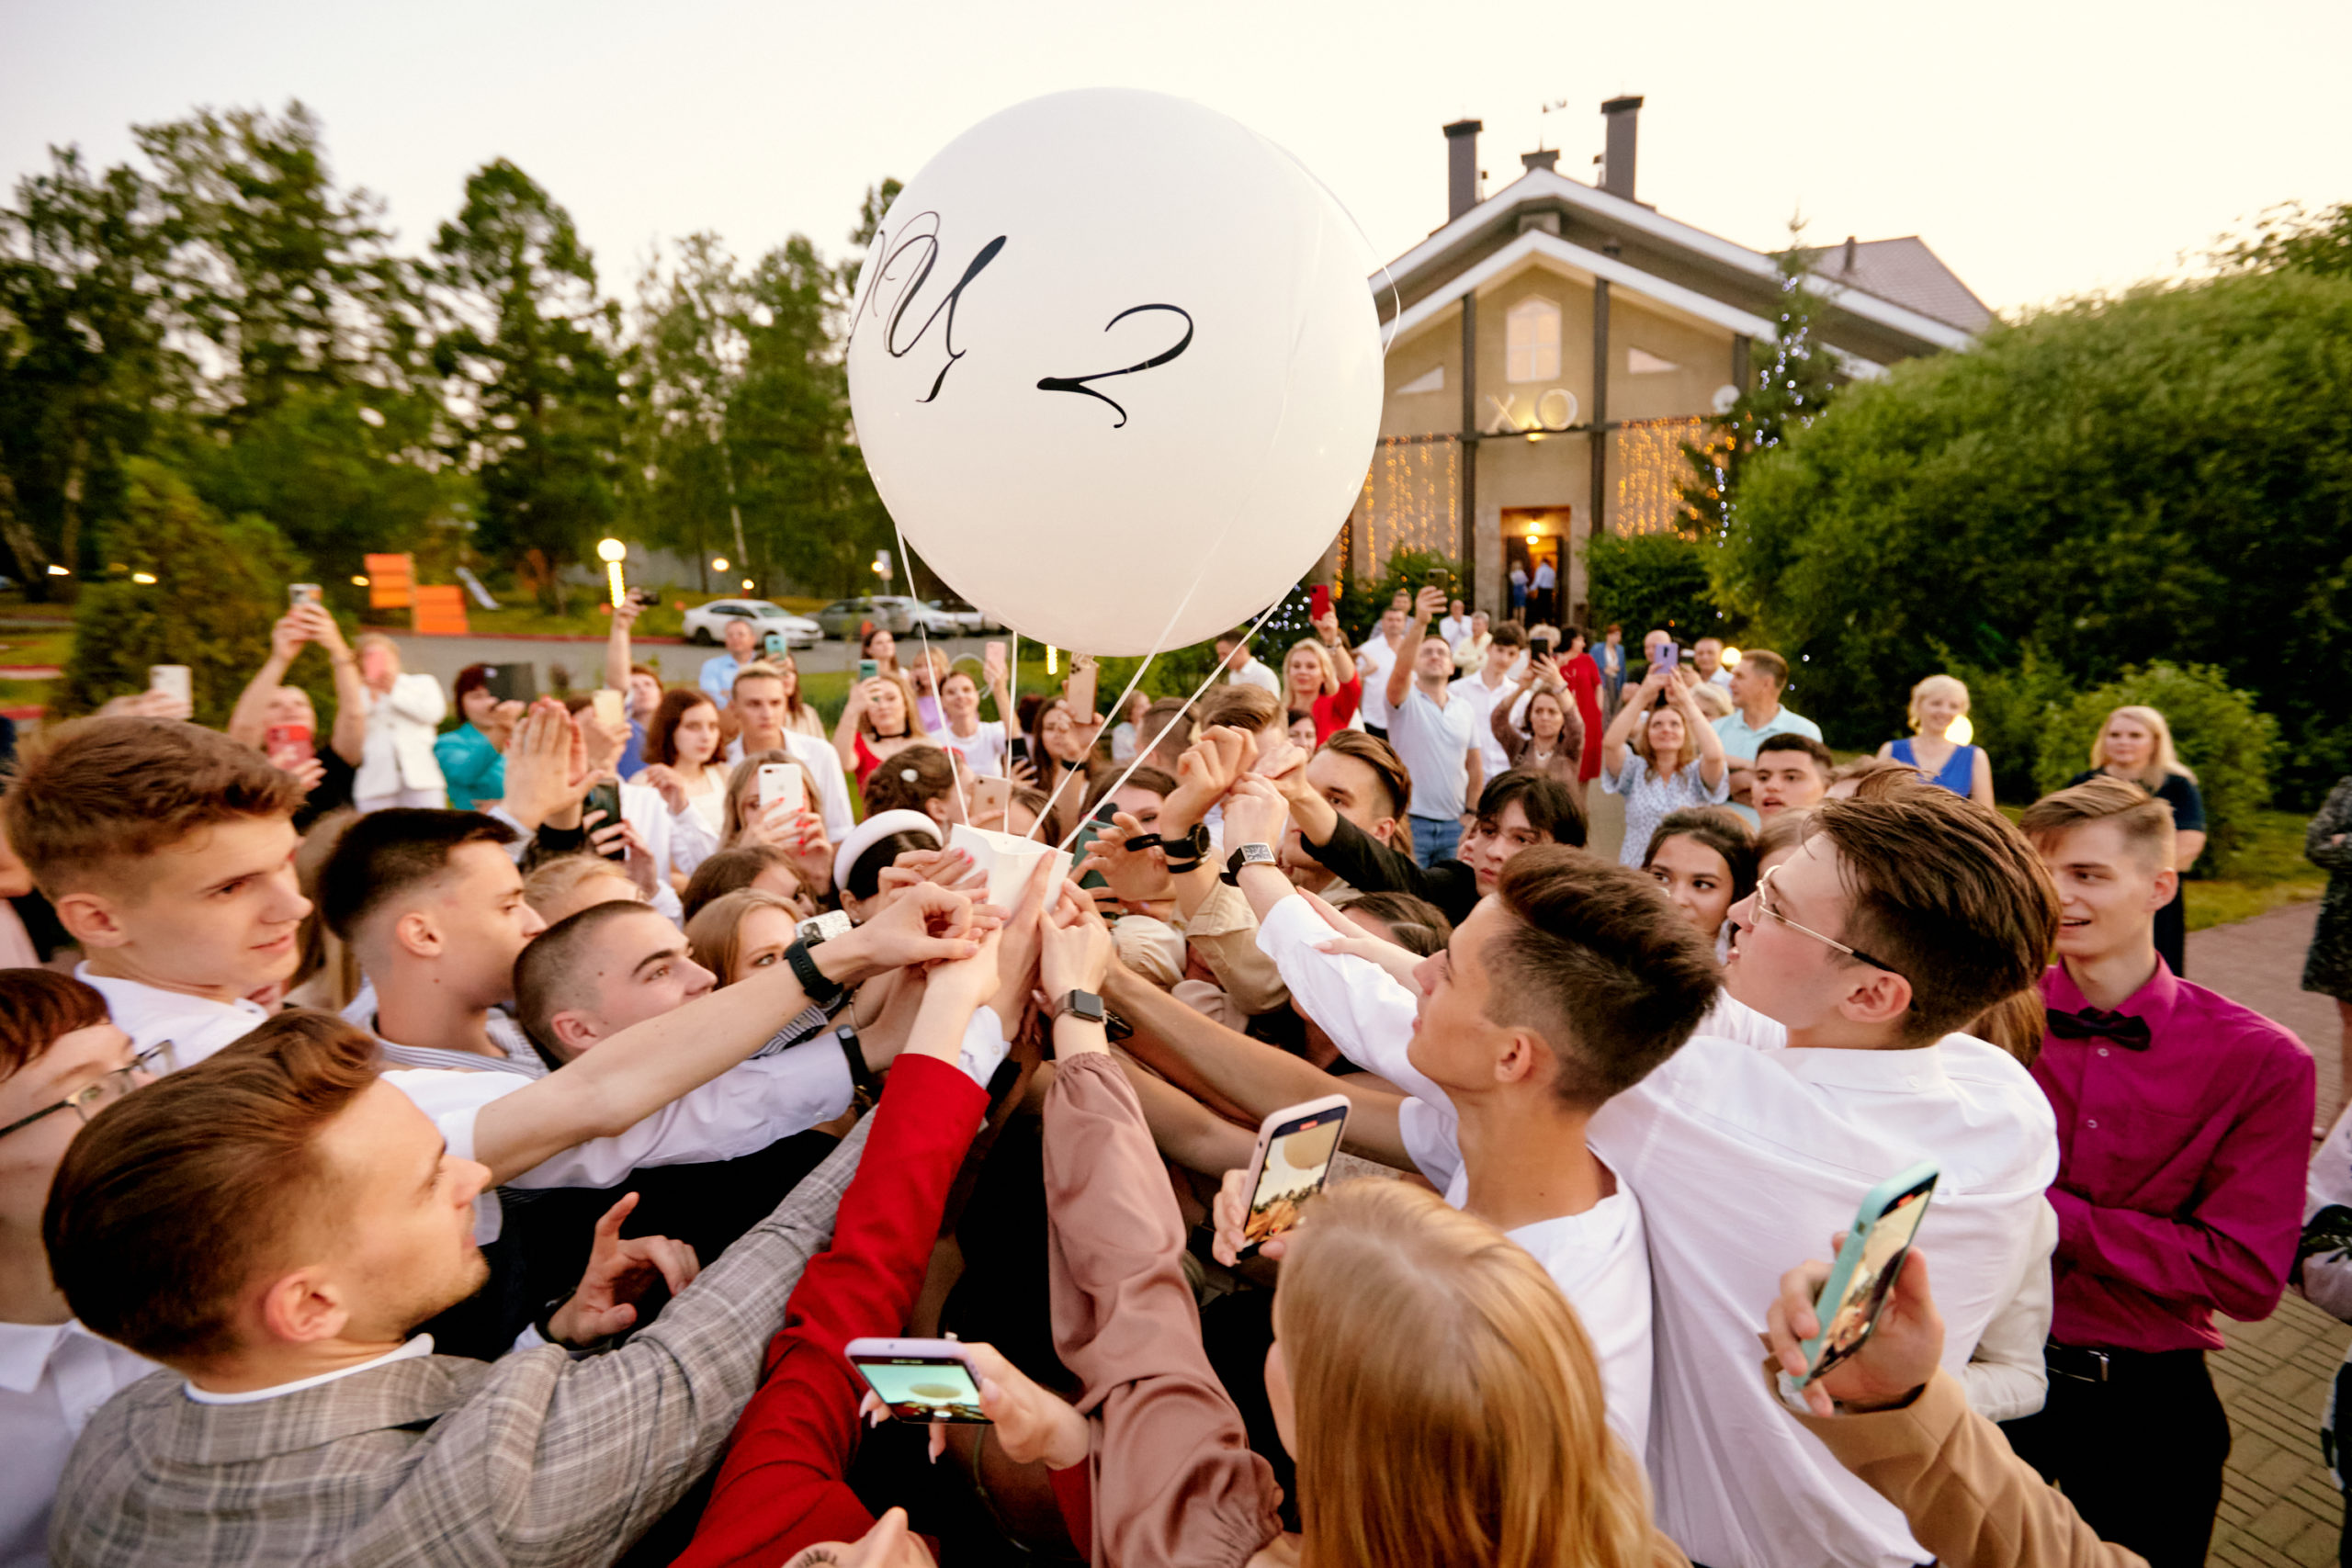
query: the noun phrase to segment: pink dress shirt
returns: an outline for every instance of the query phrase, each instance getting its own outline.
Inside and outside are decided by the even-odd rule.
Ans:
[[[2048,1033],[2031,1073],[2055,1111],[2062,1161],[2048,1197],[2059,1218],[2051,1338],[2061,1344],[2151,1352],[2222,1347],[2211,1317],[2216,1309],[2242,1322],[2267,1317],[2280,1298],[2300,1234],[2316,1076],[2311,1053],[2289,1029],[2209,989],[2176,977],[2160,958],[2154,976],[2116,1010],[2146,1021],[2152,1038],[2143,1051],[2108,1038],[2065,1039]],[[2041,987],[2050,1009],[2080,1013],[2087,1002],[2060,964],[2046,971]]]

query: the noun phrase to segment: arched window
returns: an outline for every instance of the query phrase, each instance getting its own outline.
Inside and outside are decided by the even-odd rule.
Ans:
[[[1561,313],[1558,304],[1543,297],[1532,297],[1512,307],[1506,314],[1507,379],[1513,383],[1556,380],[1561,373]]]

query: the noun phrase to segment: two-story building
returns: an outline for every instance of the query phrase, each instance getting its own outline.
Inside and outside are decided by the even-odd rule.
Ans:
[[[1662,214],[1635,197],[1637,96],[1603,103],[1606,140],[1594,185],[1559,174],[1553,151],[1523,154],[1520,177],[1485,197],[1475,119],[1448,124],[1449,221],[1371,277],[1390,344],[1380,443],[1361,496],[1325,565],[1343,576],[1374,575],[1400,544],[1460,556],[1481,607],[1499,608],[1510,568],[1550,559],[1566,588],[1568,616],[1579,617],[1586,596],[1579,543],[1594,528],[1633,534],[1672,527],[1690,470],[1682,446],[1703,438],[1706,416],[1724,410],[1773,344],[1781,276],[1774,258]],[[1966,347],[1993,314],[1918,237],[1912,236],[1830,246],[1815,253],[1807,283],[1829,301],[1817,331],[1849,378],[1871,378],[1904,357]]]

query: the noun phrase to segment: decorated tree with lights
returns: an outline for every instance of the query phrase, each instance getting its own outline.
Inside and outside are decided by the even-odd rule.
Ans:
[[[1727,410],[1705,422],[1701,439],[1682,446],[1693,475],[1679,492],[1696,535],[1720,542],[1729,536],[1735,525],[1742,475],[1754,457],[1778,447],[1792,430],[1810,424],[1827,405],[1839,385],[1834,359],[1816,330],[1828,299],[1812,284],[1814,253],[1799,243],[1804,221],[1795,218],[1790,224],[1790,245],[1775,256],[1778,283],[1776,335],[1768,356]]]

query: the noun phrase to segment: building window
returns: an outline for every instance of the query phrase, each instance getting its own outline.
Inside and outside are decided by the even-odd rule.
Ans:
[[[1506,315],[1507,379],[1513,383],[1555,380],[1559,377],[1561,365],[1561,311],[1556,302],[1538,297],[1527,299],[1510,309]]]

